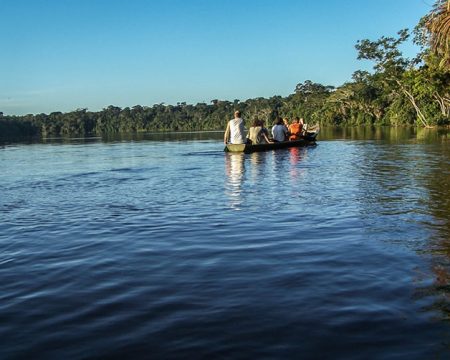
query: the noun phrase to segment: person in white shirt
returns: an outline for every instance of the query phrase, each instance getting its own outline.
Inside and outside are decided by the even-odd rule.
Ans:
[[[246,142],[245,129],[244,124],[240,111],[235,111],[234,115],[234,119],[230,120],[227,125],[224,136],[224,142],[225,144],[229,143],[234,144],[243,144]]]
[[[274,142],[278,142],[285,141],[287,138],[288,134],[288,130],[284,124],[282,119],[278,118],[276,123],[272,128],[272,134],[273,140]]]

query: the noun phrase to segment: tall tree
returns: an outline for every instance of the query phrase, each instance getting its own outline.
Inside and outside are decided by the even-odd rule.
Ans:
[[[441,65],[442,65],[450,69],[450,0],[436,0],[432,10],[426,18],[426,27],[430,33],[430,41],[432,50],[437,54],[442,57]]]
[[[358,51],[358,59],[366,59],[374,62],[374,70],[381,75],[385,83],[385,91],[389,91],[394,96],[402,95],[406,97],[415,110],[419,122],[424,126],[428,126],[429,124],[425,115],[419,105],[410,82],[407,75],[414,71],[415,61],[405,58],[398,47],[409,38],[409,33],[407,29],[403,29],[398,32],[398,38],[388,37],[382,37],[376,41],[372,41],[365,39],[357,42],[355,47]]]

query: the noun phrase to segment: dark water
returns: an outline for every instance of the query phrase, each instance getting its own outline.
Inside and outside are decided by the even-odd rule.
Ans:
[[[222,153],[221,134],[206,133],[95,139],[48,140],[44,143],[7,145],[0,152],[0,358],[52,358],[56,359],[87,358],[170,358],[427,359],[449,358],[450,270],[450,142],[446,132],[431,131],[352,129],[342,130],[324,129],[317,146],[246,155]]]

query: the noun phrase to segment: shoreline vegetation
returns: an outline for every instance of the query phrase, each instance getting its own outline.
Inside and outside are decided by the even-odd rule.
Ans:
[[[223,130],[232,113],[239,109],[248,123],[256,117],[262,119],[270,126],[278,116],[291,118],[298,115],[311,124],[318,123],[323,126],[357,126],[361,125],[382,126],[402,126],[433,127],[450,125],[450,25],[450,0],[436,0],[431,12],[422,18],[413,31],[405,29],[399,31],[395,37],[383,37],[374,41],[366,39],[358,41],[355,46],[358,59],[372,61],[373,72],[356,71],[349,82],[337,87],[323,85],[309,80],[299,83],[291,95],[230,101],[214,99],[209,103],[188,104],[181,102],[176,105],[156,104],[150,107],[138,105],[122,108],[111,105],[98,112],[92,112],[87,109],[78,109],[67,113],[55,112],[48,114],[30,114],[22,116],[4,115],[0,110],[0,139],[5,140],[28,137],[71,136],[87,136],[127,132],[180,131],[196,131]],[[400,49],[402,44],[411,38],[420,49],[417,55],[411,59],[404,57]]]

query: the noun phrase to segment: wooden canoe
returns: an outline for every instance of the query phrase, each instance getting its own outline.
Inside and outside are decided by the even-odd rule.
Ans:
[[[248,153],[264,151],[286,148],[295,147],[301,147],[309,145],[314,144],[317,136],[320,130],[321,129],[317,128],[307,132],[302,139],[293,141],[276,142],[272,143],[256,144],[226,144],[224,151],[227,152],[241,152]]]

